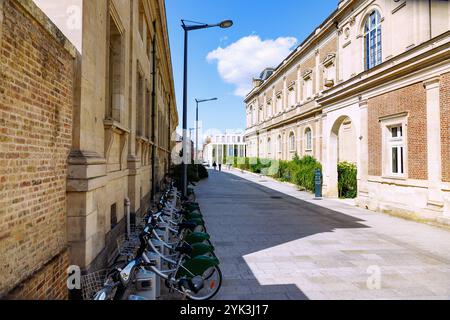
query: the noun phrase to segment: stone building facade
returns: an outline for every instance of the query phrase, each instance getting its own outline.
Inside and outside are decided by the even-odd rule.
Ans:
[[[390,0],[341,0],[334,12],[276,68],[266,70],[259,79],[254,79],[254,89],[246,96],[247,124],[246,136],[249,155],[277,159],[290,159],[295,153],[314,156],[323,163],[324,193],[331,197],[337,197],[337,162],[346,160],[358,165],[358,202],[361,206],[390,213],[418,216],[423,219],[448,223],[450,214],[449,143],[450,136],[448,112],[450,65],[450,5],[448,1]]]
[[[203,148],[203,161],[207,162],[211,167],[214,162],[217,164],[222,164],[233,163],[233,159],[236,157],[245,157],[246,153],[246,145],[243,132],[235,131],[230,132],[226,132],[223,134],[219,132],[215,132],[215,134],[212,134],[206,138],[206,142]]]
[[[170,163],[171,135],[178,123],[165,13],[164,0],[147,1],[89,0],[83,2],[83,33],[81,58],[78,68],[80,79],[75,95],[73,143],[69,158],[67,199],[68,205],[68,238],[71,254],[71,263],[79,266],[84,270],[95,270],[107,264],[117,247],[116,237],[124,232],[126,223],[125,204],[129,201],[131,213],[142,213],[149,207],[151,198],[158,190],[159,184]]]
[[[143,212],[150,204],[151,199],[159,190],[160,183],[170,164],[170,151],[175,145],[170,136],[178,124],[164,0],[78,0],[82,10],[81,46],[78,51],[36,4],[30,0],[0,0],[1,73],[0,84],[0,180],[0,246],[1,272],[0,297],[42,299],[67,299],[66,270],[69,265],[78,265],[85,273],[105,267],[117,247],[116,238],[125,231],[126,221],[125,212],[127,203],[132,214]]]

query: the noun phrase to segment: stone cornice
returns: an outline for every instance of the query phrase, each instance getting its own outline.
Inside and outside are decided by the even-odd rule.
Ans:
[[[363,72],[344,82],[338,84],[332,88],[324,91],[323,96],[318,99],[318,103],[322,105],[327,105],[356,94],[361,94],[366,90],[372,88],[389,81],[395,80],[412,72],[426,68],[428,66],[450,59],[450,31],[447,32],[407,51],[369,70]]]
[[[272,75],[260,86],[251,90],[244,99],[245,104],[255,95],[267,89],[267,86],[280,76],[281,73],[288,68],[292,67],[292,65],[299,57],[304,56],[314,50],[318,42],[326,37],[334,30],[337,32],[336,21],[350,9],[356,1],[349,0],[333,12],[323,21],[321,25],[317,28],[294,50],[276,67]]]

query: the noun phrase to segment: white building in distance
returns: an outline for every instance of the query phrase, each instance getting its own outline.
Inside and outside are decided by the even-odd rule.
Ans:
[[[235,157],[246,157],[246,147],[245,140],[243,132],[237,132],[229,133],[227,132],[223,134],[215,134],[210,136],[205,140],[205,144],[203,150],[203,160],[211,166],[215,162],[218,164],[227,164],[227,159],[229,160]]]

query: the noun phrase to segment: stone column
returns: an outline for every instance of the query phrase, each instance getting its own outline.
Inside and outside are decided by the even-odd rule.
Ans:
[[[441,157],[440,112],[440,78],[438,77],[427,80],[423,82],[426,91],[427,129],[427,160],[428,182],[428,206],[432,209],[441,209],[443,205],[443,199],[441,191],[442,175]]]
[[[360,135],[361,136],[357,137],[359,146],[359,154],[357,157],[358,161],[357,174],[358,185],[357,183],[358,191],[358,201],[361,206],[363,206],[367,203],[369,194],[368,193],[368,139],[368,117],[367,100],[362,100],[359,102],[360,122]],[[352,125],[355,126],[354,122]]]
[[[314,85],[313,96],[321,91],[320,74],[320,64],[321,66],[320,57],[320,53],[319,49],[316,49],[315,52],[315,62],[314,73],[314,77],[313,79],[315,83]]]
[[[272,115],[276,115],[277,113],[277,108],[276,110],[277,106],[276,101],[277,101],[276,97],[275,86],[273,86],[272,99]]]
[[[321,148],[320,148],[322,136],[321,127],[321,123],[320,116],[315,119],[315,127],[313,132],[315,133],[314,138],[315,138],[314,151],[315,158],[319,161],[321,161]]]
[[[301,102],[301,70],[299,65],[297,68],[297,83],[296,81],[297,91],[296,100],[297,104],[300,104]]]
[[[282,107],[283,111],[287,110],[288,104],[288,94],[287,81],[287,77],[284,77],[283,80],[283,91],[282,93],[283,105]]]
[[[265,93],[264,92],[263,99],[263,107],[262,116],[263,114],[262,120],[264,121],[268,118],[267,109],[267,97]]]

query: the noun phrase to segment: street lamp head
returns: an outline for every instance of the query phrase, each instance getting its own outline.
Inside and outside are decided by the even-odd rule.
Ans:
[[[210,99],[196,99],[194,100],[198,103],[202,103],[204,102],[215,101],[219,99],[217,98],[212,98]]]
[[[229,27],[233,26],[233,21],[231,20],[226,20],[224,21],[223,21],[218,25],[222,28],[231,28]]]

